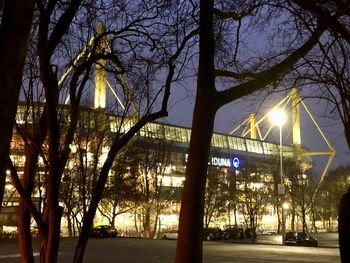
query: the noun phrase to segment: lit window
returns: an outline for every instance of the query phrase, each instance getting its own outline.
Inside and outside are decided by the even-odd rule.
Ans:
[[[246,139],[247,149],[248,152],[261,153],[263,153],[262,144],[260,141],[250,140],[251,139]]]
[[[229,136],[228,139],[228,144],[230,149],[238,150],[242,151],[246,151],[246,147],[245,142],[243,138],[239,138],[231,136]]]
[[[211,146],[217,147],[228,148],[228,146],[227,137],[223,135],[219,134],[213,134],[211,144],[213,145]]]
[[[264,154],[271,155],[277,155],[279,151],[278,146],[276,144],[265,142],[263,142]]]

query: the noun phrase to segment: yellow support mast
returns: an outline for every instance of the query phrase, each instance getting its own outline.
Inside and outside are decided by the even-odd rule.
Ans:
[[[253,113],[251,113],[249,117],[250,129],[250,138],[255,139],[257,139],[257,135],[256,120],[256,115]]]
[[[303,101],[297,88],[293,88],[286,97],[285,97],[278,103],[269,111],[262,117],[257,121],[255,114],[250,114],[249,118],[245,120],[242,124],[233,130],[230,134],[233,134],[239,130],[243,125],[245,128],[241,134],[242,137],[246,137],[249,133],[251,138],[256,139],[258,134],[260,140],[265,140],[269,134],[272,129],[272,125],[268,129],[265,135],[262,136],[259,125],[267,119],[271,112],[280,107],[285,108],[291,102],[292,121],[293,143],[295,154],[295,161],[299,162],[303,160],[303,156],[315,156],[328,155],[329,157],[321,176],[315,191],[313,197],[314,198],[317,191],[324,178],[327,173],[335,154],[335,150],[328,140],[313,116]],[[303,107],[317,129],[322,138],[328,146],[329,150],[325,151],[309,151],[302,148],[301,129],[301,105]],[[249,130],[248,127],[248,122],[249,124]]]
[[[106,61],[105,59],[101,59],[99,60],[98,60],[95,66],[95,80],[94,101],[94,108],[97,109],[102,109],[104,110],[106,106],[106,87],[107,83],[106,78]],[[97,46],[97,52],[99,53],[103,53],[108,47],[108,42],[106,38],[102,36],[102,38]],[[100,24],[99,23],[96,27],[96,31],[97,35],[101,35],[101,34],[105,33],[106,29],[104,25]]]
[[[294,87],[290,93],[291,100],[292,114],[292,126],[293,144],[295,151],[295,160],[300,162],[301,158],[301,132],[300,111],[300,103],[301,101],[299,91],[295,88]]]

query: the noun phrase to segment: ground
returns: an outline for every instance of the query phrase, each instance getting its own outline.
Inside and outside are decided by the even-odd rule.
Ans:
[[[327,263],[335,263],[340,262],[339,253],[335,238],[337,234],[324,234],[318,237],[321,246],[315,248],[305,247],[282,246],[277,243],[273,244],[247,244],[218,241],[208,241],[204,242],[203,257],[203,263],[237,262],[256,263],[276,262],[297,263],[306,263],[310,262]],[[84,263],[93,263],[101,261],[105,263],[114,262],[122,262],[164,263],[173,262],[175,251],[176,241],[172,240],[155,240],[124,238],[106,238],[104,239],[92,238],[89,241],[86,253],[84,259]],[[1,242],[0,251],[0,262],[5,263],[15,263],[20,262],[20,258],[18,254],[18,246],[14,240],[7,242]],[[76,238],[63,238],[61,243],[58,262],[72,262],[73,255],[77,240]],[[34,249],[36,262],[39,262],[36,243]]]

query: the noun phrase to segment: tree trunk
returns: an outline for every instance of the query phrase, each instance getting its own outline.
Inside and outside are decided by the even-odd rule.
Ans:
[[[24,204],[21,197],[18,213],[18,229],[19,247],[22,260],[21,262],[24,263],[34,263],[33,250],[32,245],[32,241],[31,237],[30,228],[31,215],[29,211]]]
[[[179,224],[179,233],[178,237],[175,261],[177,263],[189,263],[202,262],[202,242],[203,222],[205,191],[206,180],[209,152],[213,130],[215,115],[217,111],[215,97],[214,54],[213,19],[213,1],[201,1],[200,6],[200,49],[199,66],[197,86],[197,91],[189,150],[189,157],[186,169],[186,177],[182,194],[182,199]]]
[[[151,222],[150,216],[151,218],[151,209],[149,204],[147,203],[145,208],[144,209],[144,213],[143,226],[143,230],[147,238],[151,238],[151,228],[150,226]]]
[[[344,131],[345,136],[349,149],[350,147],[350,121],[346,122],[344,120],[344,128],[345,126]],[[350,115],[349,113],[347,116]]]
[[[138,219],[137,218],[137,208],[135,207],[137,207],[135,203],[134,216],[134,223],[135,231],[138,232],[139,230],[137,223]]]
[[[235,224],[234,224],[236,228],[238,226],[237,219],[237,208],[235,203],[234,205],[234,218]]]
[[[203,225],[204,195],[206,180],[207,164],[214,120],[215,112],[209,112],[207,107],[198,107],[195,111],[194,121],[192,127],[192,131],[191,142],[189,150],[189,158],[186,170],[186,178],[182,194],[182,200],[180,214],[179,229],[179,233],[177,245],[176,258],[175,262],[180,263],[202,262],[202,237]],[[203,103],[198,102],[200,99],[197,94],[197,103],[195,104],[210,105],[204,101],[208,99],[203,98]]]
[[[277,233],[282,233],[282,224],[281,220],[282,222],[281,218],[280,207],[279,205],[275,208],[277,208],[277,214],[278,224]]]
[[[311,209],[312,213],[311,211],[312,215],[312,228],[316,231],[317,231],[316,222],[316,220],[315,207],[312,203]]]
[[[96,183],[93,193],[89,208],[84,218],[83,223],[80,234],[73,261],[75,263],[82,263],[85,250],[88,240],[88,235],[92,225],[95,214],[105,186],[110,168],[111,168],[115,157],[119,149],[115,147],[110,150],[110,151],[106,160],[101,170],[99,178]]]
[[[53,263],[57,262],[58,251],[59,247],[60,235],[60,228],[62,215],[63,211],[63,207],[57,206],[52,206],[49,211],[48,232],[48,237],[44,252],[45,254],[45,260],[41,262],[49,263]]]
[[[179,230],[179,235],[177,245],[176,259],[175,262],[179,263],[202,262],[202,232],[203,226],[204,196],[206,180],[207,164],[214,120],[215,112],[209,112],[208,108],[203,105],[209,105],[210,104],[204,102],[209,98],[204,98],[202,103],[198,102],[202,99],[197,95],[197,105],[201,103],[204,107],[197,107],[192,128],[191,144],[189,150],[189,158],[186,170],[186,178],[182,194],[182,200],[180,213]]]
[[[339,245],[341,261],[342,263],[346,263],[350,262],[350,249],[349,251],[350,243],[350,188],[349,186],[347,193],[346,193],[342,196],[339,209],[338,220]]]
[[[44,263],[46,262],[46,258],[47,242],[47,238],[42,236],[40,236],[40,263]]]
[[[18,98],[22,80],[23,68],[26,56],[28,35],[31,27],[35,1],[33,0],[24,1],[20,0],[6,0],[4,6],[0,29],[0,90],[1,94],[0,99],[1,110],[0,115],[0,166],[0,211],[2,204],[6,176],[5,172],[6,168],[6,162],[9,151],[13,127],[17,110]]]
[[[68,208],[67,215],[67,224],[68,232],[68,236],[71,237],[73,236],[73,228],[72,226],[73,218],[71,209]]]
[[[33,252],[32,245],[32,239],[30,231],[31,217],[29,210],[25,205],[23,196],[21,196],[20,199],[18,215],[18,228],[19,244],[22,262],[34,262]],[[41,141],[39,136],[34,136],[38,141],[26,145],[25,150],[25,154],[26,160],[24,170],[23,178],[21,181],[22,186],[27,194],[27,196],[31,196],[34,186],[34,179],[37,169],[36,170],[39,152],[36,147],[33,147],[33,145],[40,145]]]
[[[60,146],[59,141],[60,137],[57,107],[57,101],[54,89],[49,89],[56,86],[57,82],[49,73],[49,78],[45,79],[45,75],[41,77],[44,83],[47,81],[45,88],[47,105],[46,106],[47,111],[48,137],[48,157],[49,163],[48,174],[46,178],[46,198],[47,200],[45,210],[44,221],[47,226],[47,243],[45,247],[45,263],[56,263],[58,254],[60,237],[60,228],[63,211],[63,207],[59,206],[59,188],[63,169],[61,168],[62,162],[59,161],[59,152]]]

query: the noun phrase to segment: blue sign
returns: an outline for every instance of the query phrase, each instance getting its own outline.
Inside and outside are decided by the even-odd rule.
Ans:
[[[233,168],[235,169],[239,169],[240,165],[240,161],[239,157],[235,156],[234,158],[233,156],[231,163]]]

